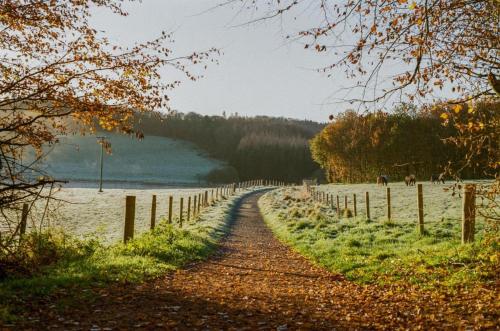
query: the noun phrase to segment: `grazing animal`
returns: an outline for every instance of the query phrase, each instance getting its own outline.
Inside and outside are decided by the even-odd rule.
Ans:
[[[433,184],[436,183],[440,183],[445,184],[444,174],[440,173],[442,174],[432,174],[431,177],[431,181]]]
[[[386,175],[379,175],[377,178],[377,183],[378,185],[387,186],[388,184],[388,176]]]
[[[414,175],[408,175],[410,176],[405,176],[405,179],[404,179],[406,186],[414,186],[416,183],[416,176]]]

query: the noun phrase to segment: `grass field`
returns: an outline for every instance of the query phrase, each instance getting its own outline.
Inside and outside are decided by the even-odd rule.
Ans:
[[[369,192],[370,198],[370,214],[372,221],[382,221],[386,219],[386,187],[375,185],[377,184],[363,184],[343,185],[330,184],[318,186],[317,191],[339,196],[342,209],[344,206],[344,196],[348,197],[349,208],[352,209],[353,194],[357,195],[358,214],[365,217],[365,192]],[[427,222],[433,222],[447,220],[455,220],[460,221],[461,217],[461,198],[458,194],[454,196],[451,196],[450,185],[423,183],[424,209],[424,216]],[[407,187],[404,183],[392,183],[388,186],[391,190],[392,219],[397,220],[416,220],[418,216],[417,199],[417,190],[416,186]]]
[[[476,223],[476,243],[467,245],[461,245],[460,198],[451,196],[450,192],[443,191],[444,186],[424,185],[425,223],[425,235],[421,236],[417,231],[416,187],[407,187],[402,184],[391,184],[392,196],[392,220],[388,221],[385,215],[385,188],[367,184],[362,185],[322,185],[317,190],[340,196],[342,209],[344,195],[349,196],[349,207],[352,211],[352,194],[356,193],[358,197],[358,218],[338,217],[335,209],[328,205],[312,201],[302,188],[288,188],[270,192],[260,198],[259,205],[266,221],[278,237],[311,259],[333,271],[342,273],[350,279],[362,282],[392,283],[400,281],[413,283],[425,287],[443,286],[452,287],[482,282],[489,283],[496,281],[495,271],[498,266],[498,257],[499,251],[494,241],[486,244],[484,230],[488,225],[479,218]],[[364,191],[370,191],[371,211],[371,220],[367,219],[364,213]]]
[[[136,209],[135,230],[137,234],[144,232],[149,229],[152,198],[153,193],[157,196],[157,219],[166,218],[168,214],[168,202],[169,196],[173,197],[174,204],[173,209],[174,215],[179,215],[180,198],[184,196],[184,211],[187,211],[187,197],[192,197],[207,190],[211,192],[210,188],[183,188],[161,189],[105,189],[103,193],[98,193],[96,188],[64,188],[55,194],[55,197],[64,201],[55,201],[50,204],[44,227],[59,228],[70,234],[80,237],[91,236],[96,236],[100,238],[101,242],[109,244],[121,240],[123,236],[123,232],[125,209],[125,196],[130,195],[136,196]],[[45,204],[44,202],[37,205],[31,214],[38,221],[44,210]]]
[[[107,134],[107,139],[111,144],[111,154],[104,154],[104,180],[131,183],[162,184],[196,184],[202,181],[202,177],[214,168],[220,167],[223,163],[217,160],[209,158],[205,153],[190,143],[164,137],[148,136],[141,140],[122,135]],[[60,180],[77,181],[96,183],[99,177],[101,147],[94,136],[69,136],[59,138],[59,143],[44,149],[46,155],[37,166],[51,176]]]

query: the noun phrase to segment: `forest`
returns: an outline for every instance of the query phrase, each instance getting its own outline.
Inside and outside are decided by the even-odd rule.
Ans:
[[[447,173],[447,177],[476,178],[484,178],[493,175],[484,171],[492,168],[488,160],[496,159],[493,154],[498,152],[498,142],[493,139],[479,149],[473,163],[467,162],[470,144],[483,143],[486,138],[495,136],[494,132],[472,139],[466,147],[456,143],[467,128],[473,127],[468,123],[494,123],[499,121],[499,102],[483,102],[473,109],[466,104],[450,105],[435,105],[420,109],[412,105],[402,105],[389,112],[382,111],[360,114],[354,111],[345,111],[332,118],[332,122],[311,140],[311,149],[314,160],[325,170],[327,179],[331,182],[343,182],[350,183],[374,181],[377,176],[383,174],[388,175],[391,180],[403,180],[405,176],[412,174],[419,180],[429,180],[432,174]],[[483,133],[489,128],[484,124],[476,133]]]
[[[227,162],[228,166],[222,169],[217,169],[207,175],[208,182],[227,182],[242,181],[255,178],[266,178],[292,182],[298,182],[305,178],[321,175],[318,165],[312,160],[308,141],[325,126],[316,122],[263,116],[253,117],[241,117],[236,114],[228,116],[205,116],[194,113],[174,113],[167,115],[156,113],[137,115],[136,129],[141,131],[146,135],[162,136],[189,141],[206,151],[210,156]]]

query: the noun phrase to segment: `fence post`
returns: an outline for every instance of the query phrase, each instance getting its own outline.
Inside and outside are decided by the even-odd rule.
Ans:
[[[214,203],[214,191],[212,188],[211,193],[211,202]]]
[[[357,201],[356,194],[353,194],[353,209],[354,217],[357,217]]]
[[[463,213],[462,220],[462,244],[468,243],[474,241],[475,223],[475,206],[476,184],[468,184],[464,186],[463,193],[463,202],[462,209]]]
[[[339,218],[341,214],[340,207],[340,202],[338,194],[336,197],[337,209],[337,215]]]
[[[422,235],[424,234],[424,217],[423,196],[423,185],[421,184],[417,184],[417,194],[418,214],[418,220],[419,234]]]
[[[182,196],[180,199],[180,209],[179,222],[179,226],[182,227],[183,221],[183,205],[184,199]]]
[[[171,196],[169,196],[168,217],[168,223],[171,224],[172,224],[173,204],[173,197]]]
[[[27,223],[27,219],[29,210],[29,205],[26,203],[24,203],[23,206],[21,218],[20,229],[20,239],[23,237],[26,232]]]
[[[205,207],[208,207],[208,191],[205,191]]]
[[[200,192],[198,195],[198,215],[201,211],[202,197],[202,195]]]
[[[330,204],[332,209],[334,209],[334,201],[333,194],[331,194],[330,197]]]
[[[344,209],[347,210],[348,208],[348,199],[347,195],[345,196],[344,197]]]
[[[133,239],[134,231],[135,211],[135,207],[136,197],[134,196],[126,196],[125,215],[124,239],[125,244],[128,240]]]
[[[188,197],[187,213],[187,222],[191,221],[190,220],[191,208],[191,196]]]
[[[369,192],[365,192],[365,198],[366,212],[366,216],[369,221],[370,219],[370,207]]]
[[[391,219],[391,201],[390,188],[388,187],[386,188],[387,204],[387,217],[390,222]]]
[[[193,218],[195,218],[197,214],[196,208],[197,204],[197,197],[198,196],[194,195],[193,202]]]
[[[152,231],[155,227],[156,215],[156,195],[153,195],[152,197],[151,214],[151,219],[150,228]]]

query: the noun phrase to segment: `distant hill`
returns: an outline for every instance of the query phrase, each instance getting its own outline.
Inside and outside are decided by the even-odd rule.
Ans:
[[[225,161],[230,166],[225,173],[219,172],[210,177],[216,181],[245,180],[257,178],[265,178],[296,182],[302,179],[322,173],[316,163],[312,160],[308,141],[326,125],[311,121],[262,116],[254,117],[244,117],[233,115],[228,117],[216,116],[205,116],[194,113],[162,115],[155,113],[149,113],[136,116],[136,129],[147,135],[162,136],[190,141],[207,152],[210,156]]]
[[[195,184],[201,182],[205,175],[212,170],[224,166],[222,162],[209,158],[198,148],[191,143],[176,140],[165,137],[147,136],[142,140],[122,135],[106,134],[113,150],[111,155],[105,154],[104,161],[104,180],[108,182],[134,184],[168,184],[172,185]],[[99,164],[101,148],[94,136],[69,136],[61,138],[59,143],[45,149],[47,155],[38,167],[55,178],[95,186],[99,177]]]
[[[227,183],[259,178],[283,180],[289,182],[300,182],[303,178],[321,177],[323,173],[312,159],[309,147],[309,140],[323,128],[324,124],[311,121],[262,116],[254,117],[228,116],[206,116],[193,113],[163,115],[159,113],[136,114],[135,129],[144,133],[145,139],[141,140],[131,137],[104,132],[97,133],[108,136],[112,146],[112,155],[105,155],[104,179],[109,182],[124,183],[141,185],[148,184],[193,185],[199,183]],[[61,139],[47,155],[40,166],[45,172],[56,178],[76,182],[80,185],[95,185],[99,177],[99,167],[100,147],[94,136],[68,136]]]

